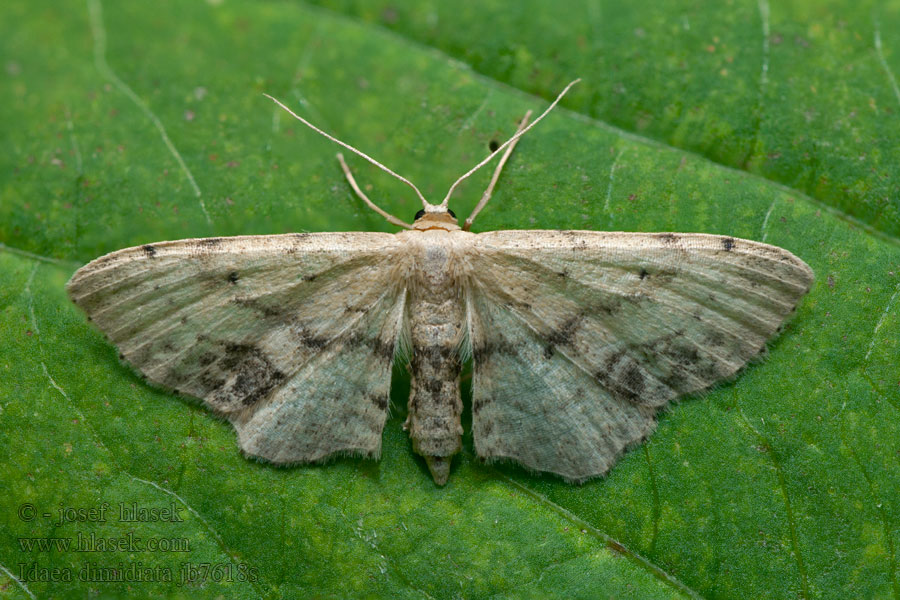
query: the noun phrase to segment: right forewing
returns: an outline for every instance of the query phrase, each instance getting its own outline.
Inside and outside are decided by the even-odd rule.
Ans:
[[[655,410],[679,396],[700,390],[732,376],[763,348],[812,283],[812,272],[800,259],[780,248],[730,237],[695,234],[643,234],[576,231],[503,231],[480,234],[471,249],[469,265],[469,333],[474,357],[473,428],[477,452],[484,457],[507,457],[539,470],[554,472],[575,481],[604,473],[624,448],[653,429]]]

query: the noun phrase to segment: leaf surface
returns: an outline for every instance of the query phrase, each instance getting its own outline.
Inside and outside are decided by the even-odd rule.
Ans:
[[[900,546],[900,256],[895,134],[900,103],[888,74],[900,72],[900,11],[895,1],[868,12],[857,4],[793,2],[769,8],[768,36],[763,37],[762,3],[729,7],[714,3],[591,11],[577,3],[563,14],[531,4],[465,3],[456,10],[425,3],[331,3],[325,8],[294,2],[57,3],[6,2],[0,24],[5,152],[0,155],[0,451],[6,458],[0,477],[0,591],[10,597],[340,597],[900,598],[897,550]],[[315,231],[394,230],[350,194],[334,156],[337,148],[277,110],[262,92],[281,98],[313,122],[407,176],[436,202],[455,179],[511,133],[527,109],[541,110],[566,81],[580,75],[586,79],[563,106],[520,142],[476,230],[544,228],[718,233],[777,244],[802,257],[816,272],[816,284],[763,362],[702,397],[687,398],[661,416],[657,433],[623,458],[607,477],[581,486],[475,461],[470,436],[445,488],[436,488],[402,430],[409,379],[397,370],[381,462],[344,458],[323,466],[277,468],[242,458],[231,427],[194,404],[144,385],[65,296],[64,283],[80,264],[116,248],[187,237]],[[406,187],[355,157],[350,164],[371,199],[406,221],[420,208]],[[183,551],[138,548],[92,553],[33,546],[49,538],[76,541],[134,536]],[[475,205],[491,174],[481,172],[460,188],[450,205],[462,216]],[[121,508],[172,510],[178,520],[121,521]],[[78,511],[109,504],[105,523]],[[136,564],[155,573],[127,582],[124,574]],[[57,525],[59,508],[73,508],[73,521]],[[74,581],[49,581],[67,569]]]

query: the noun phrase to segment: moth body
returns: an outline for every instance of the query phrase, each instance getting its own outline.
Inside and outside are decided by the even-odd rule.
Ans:
[[[409,248],[409,259],[413,262],[407,302],[411,349],[410,365],[411,385],[407,420],[403,426],[409,431],[415,451],[424,457],[435,481],[441,486],[448,480],[451,457],[460,450],[462,429],[460,418],[462,410],[459,382],[461,363],[459,353],[462,337],[465,313],[460,291],[462,257],[457,250],[466,244],[475,234],[436,227],[424,230],[397,233]]]

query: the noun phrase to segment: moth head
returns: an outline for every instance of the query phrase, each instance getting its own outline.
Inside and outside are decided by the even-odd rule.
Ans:
[[[418,211],[415,215],[412,229],[419,230],[440,229],[452,231],[461,229],[458,223],[455,213],[451,210],[438,205],[429,205],[430,210],[424,208]]]

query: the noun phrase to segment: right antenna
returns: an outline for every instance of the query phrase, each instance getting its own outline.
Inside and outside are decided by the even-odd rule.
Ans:
[[[440,205],[442,207],[446,209],[450,198],[458,185],[490,161],[508,146],[516,141],[545,117],[558,103],[573,85],[574,85],[582,80],[579,78],[568,84],[546,110],[530,124],[516,133],[515,135],[499,147],[487,157],[453,183]]]

